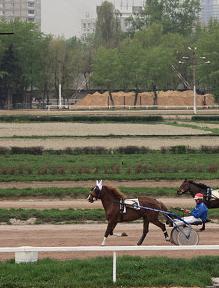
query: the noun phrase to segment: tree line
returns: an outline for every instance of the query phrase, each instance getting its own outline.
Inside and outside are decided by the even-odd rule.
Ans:
[[[192,72],[195,64],[197,86],[211,90],[215,97],[219,99],[219,44],[219,23],[211,20],[205,27],[199,22],[200,0],[186,0],[182,1],[172,0],[148,0],[144,8],[127,20],[128,28],[126,32],[121,31],[120,14],[110,2],[104,1],[97,11],[96,31],[85,39],[74,37],[67,39],[44,34],[39,31],[37,26],[33,23],[14,21],[9,23],[0,21],[0,32],[14,31],[14,35],[0,35],[0,107],[3,107],[10,99],[10,103],[23,103],[28,94],[31,98],[35,90],[40,91],[40,96],[44,102],[49,104],[51,90],[58,99],[59,84],[62,84],[62,89],[72,91],[82,87],[86,89],[97,88],[112,91],[118,89],[125,90],[136,90],[136,96],[139,90],[152,90],[153,84],[164,90],[176,88],[180,81],[175,71],[179,71],[182,77],[192,84]],[[188,47],[196,48],[196,62],[194,63],[191,52]],[[71,93],[63,96],[71,99]]]

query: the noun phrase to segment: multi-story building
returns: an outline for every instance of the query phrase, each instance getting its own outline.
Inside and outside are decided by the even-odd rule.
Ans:
[[[40,29],[41,25],[41,0],[0,0],[0,19],[3,19],[7,21],[12,21],[16,19],[19,19],[23,21],[34,22],[38,24]]]
[[[207,24],[210,20],[215,20],[219,21],[219,0],[202,0],[201,3],[201,21],[203,24]]]
[[[81,19],[81,37],[84,41],[91,33],[92,35],[95,31],[96,23],[96,19],[91,17],[90,16],[88,12],[85,16],[85,18]]]

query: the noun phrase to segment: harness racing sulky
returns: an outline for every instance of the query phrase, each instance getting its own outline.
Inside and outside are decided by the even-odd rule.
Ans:
[[[141,245],[143,242],[149,230],[149,222],[160,228],[163,232],[165,240],[177,245],[197,245],[199,241],[199,236],[197,232],[193,230],[191,224],[187,223],[184,219],[180,217],[176,214],[167,210],[167,207],[162,202],[150,197],[142,196],[135,199],[127,199],[124,194],[117,189],[103,184],[102,181],[96,181],[96,186],[92,187],[88,196],[88,200],[91,204],[96,200],[100,199],[102,203],[108,223],[101,246],[105,245],[107,237],[110,235],[121,236],[127,236],[127,233],[118,234],[114,234],[114,229],[119,222],[125,222],[134,221],[141,218],[143,219],[143,231],[137,245]],[[160,214],[165,218],[167,224],[173,228],[169,237],[165,224],[160,221]]]

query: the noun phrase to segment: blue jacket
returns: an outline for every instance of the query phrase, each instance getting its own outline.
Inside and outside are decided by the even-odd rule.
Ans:
[[[204,222],[206,222],[208,212],[208,208],[207,207],[203,202],[199,203],[198,203],[195,208],[191,211],[191,215],[195,217],[195,218],[199,218]]]

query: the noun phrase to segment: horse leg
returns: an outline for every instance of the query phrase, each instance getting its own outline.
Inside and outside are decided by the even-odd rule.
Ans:
[[[204,231],[205,229],[205,223],[203,223],[201,229],[200,227],[199,231]]]
[[[127,233],[124,232],[120,233],[115,233],[113,232],[115,227],[116,227],[117,223],[116,221],[112,227],[112,231],[111,229],[110,235],[112,235],[118,237],[128,236]]]
[[[170,239],[166,229],[166,225],[161,222],[157,219],[155,220],[151,220],[151,224],[152,223],[160,228],[162,229],[160,230],[162,230],[166,241],[170,241]]]
[[[144,220],[143,225],[143,233],[141,237],[137,243],[137,245],[141,245],[145,238],[148,232],[149,222],[147,218],[148,217],[143,217],[143,222]]]
[[[101,246],[104,246],[107,238],[110,234],[113,235],[113,231],[115,227],[117,224],[117,222],[111,221],[109,222],[108,223],[107,228],[105,232],[103,240],[101,244]]]

